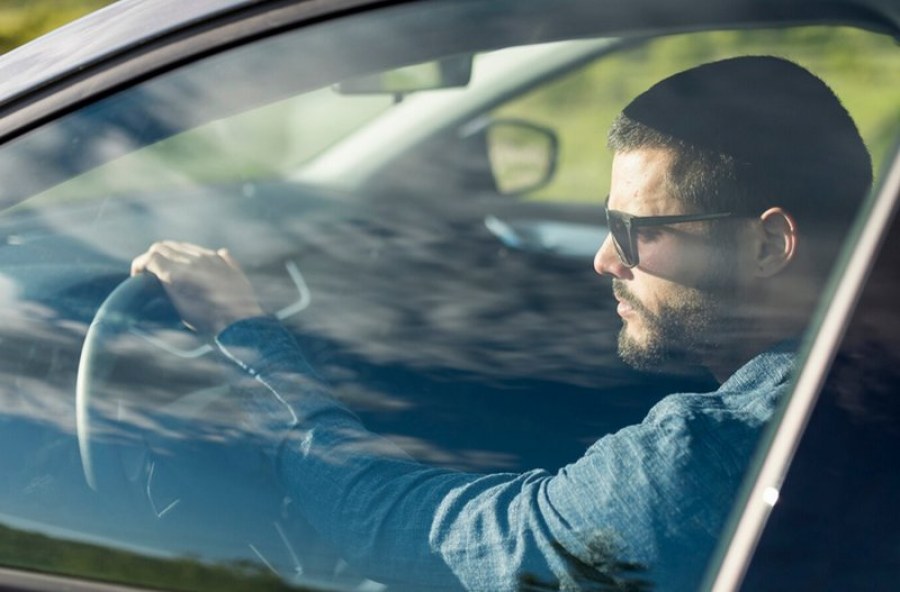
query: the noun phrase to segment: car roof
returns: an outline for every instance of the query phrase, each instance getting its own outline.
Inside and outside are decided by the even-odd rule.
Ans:
[[[222,15],[255,5],[275,4],[267,0],[121,0],[49,33],[0,57],[0,106],[33,88],[41,86],[127,50]],[[739,14],[743,12],[750,18],[758,18],[770,13],[775,20],[783,20],[785,16],[795,13],[801,18],[805,15],[856,15],[861,22],[893,29],[896,35],[900,30],[900,3],[895,0],[734,0],[728,4]],[[691,0],[678,10],[690,12],[691,5],[705,5],[707,0]],[[340,0],[332,0],[323,4],[341,5]],[[663,5],[671,0],[658,0]],[[653,0],[641,3],[653,5]]]
[[[7,53],[0,58],[0,102],[5,102],[33,88],[55,80],[70,72],[79,70],[90,64],[96,63],[127,49],[139,46],[151,40],[235,9],[260,2],[257,0],[156,0],[121,0],[87,15]]]
[[[425,0],[220,0],[120,0],[0,57],[0,144],[96,98],[181,63],[255,37],[325,15],[379,6]],[[896,0],[729,0],[679,0],[677,5],[669,0],[611,0],[592,10],[602,15],[602,22],[592,22],[589,27],[593,35],[605,31],[613,35],[722,26],[736,27],[746,24],[829,23],[850,24],[886,32],[900,39],[900,3]]]

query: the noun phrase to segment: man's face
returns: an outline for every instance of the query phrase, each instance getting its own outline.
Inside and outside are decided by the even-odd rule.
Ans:
[[[703,221],[637,229],[639,264],[630,269],[622,264],[609,236],[595,256],[595,269],[599,273],[613,276],[613,288],[623,325],[619,337],[619,354],[626,363],[641,369],[654,369],[663,364],[675,362],[701,365],[711,349],[722,347],[735,332],[733,315],[740,290],[739,277],[738,238],[733,234],[717,233],[714,241],[710,235],[710,224],[722,224],[722,221]],[[608,208],[638,216],[656,216],[690,214],[673,195],[667,177],[672,158],[670,152],[657,148],[618,153],[614,158]]]

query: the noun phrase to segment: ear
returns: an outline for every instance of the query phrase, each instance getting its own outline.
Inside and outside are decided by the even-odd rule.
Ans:
[[[773,207],[762,213],[759,218],[759,247],[756,260],[756,276],[765,278],[775,276],[788,266],[795,256],[798,238],[797,233],[797,226],[791,214],[782,208],[778,207]]]

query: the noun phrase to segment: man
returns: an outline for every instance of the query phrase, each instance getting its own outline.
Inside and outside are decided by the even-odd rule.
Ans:
[[[373,578],[412,589],[631,589],[688,590],[698,585],[763,428],[790,382],[795,348],[854,213],[871,182],[870,160],[853,122],[825,84],[799,66],[773,57],[748,57],[707,64],[665,79],[634,100],[612,126],[609,143],[615,154],[607,212],[610,232],[594,258],[597,273],[611,275],[622,323],[619,354],[633,366],[652,369],[673,361],[704,365],[722,384],[714,393],[669,395],[654,407],[643,422],[599,439],[581,458],[554,475],[538,470],[522,474],[472,475],[422,466],[367,430],[320,386],[291,335],[259,308],[250,285],[228,253],[180,243],[159,242],[133,261],[133,273],[150,272],[159,276],[187,325],[214,337],[221,352],[266,389],[245,398],[248,416],[276,434],[268,450],[280,479],[318,532]]]

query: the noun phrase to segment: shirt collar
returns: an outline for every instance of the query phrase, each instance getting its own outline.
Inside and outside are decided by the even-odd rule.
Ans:
[[[719,391],[745,392],[784,384],[791,378],[794,369],[796,353],[799,345],[799,339],[793,338],[778,343],[773,347],[761,353],[750,360],[740,368],[720,386]]]

